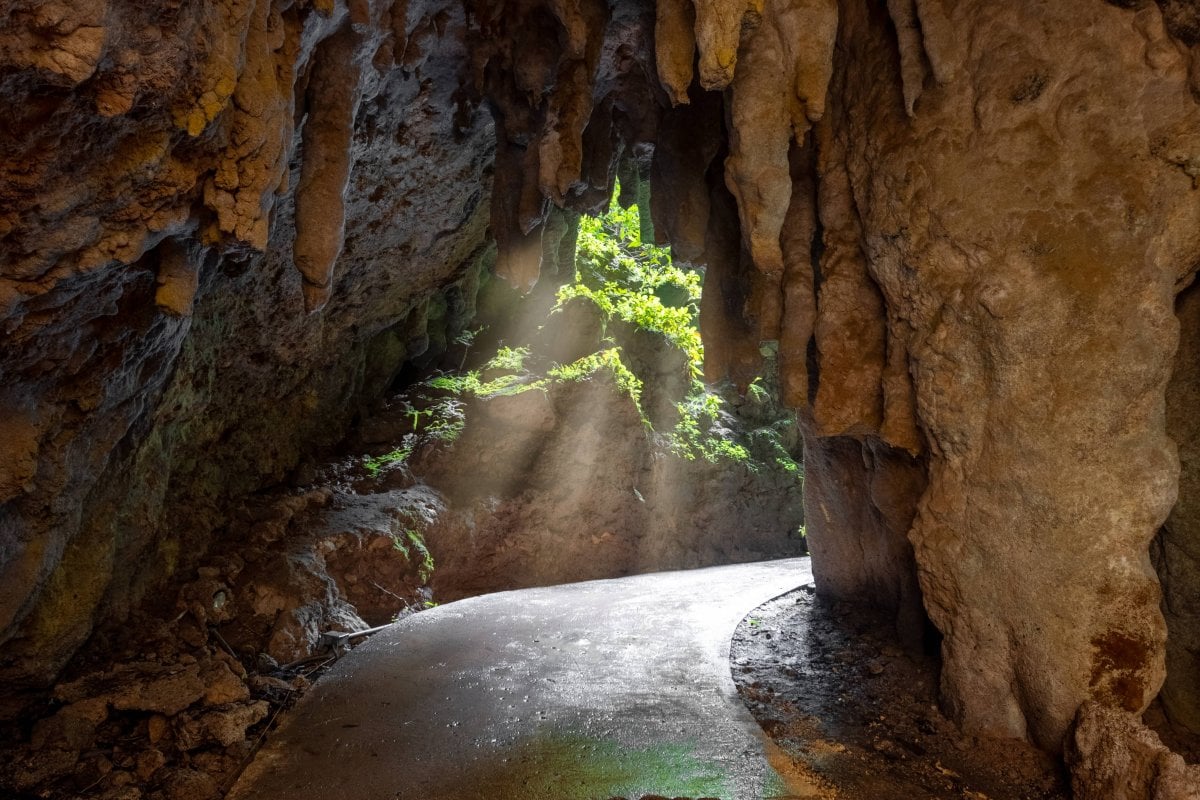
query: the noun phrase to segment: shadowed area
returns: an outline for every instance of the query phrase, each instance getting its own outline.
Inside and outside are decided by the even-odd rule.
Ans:
[[[761,602],[812,579],[807,557],[498,593],[449,604],[400,622],[342,660],[298,706],[230,793],[231,800],[304,797],[341,798],[512,799],[553,797],[566,800],[654,794],[746,800],[803,793],[769,767],[767,745],[737,695],[729,670],[729,640],[737,621]]]

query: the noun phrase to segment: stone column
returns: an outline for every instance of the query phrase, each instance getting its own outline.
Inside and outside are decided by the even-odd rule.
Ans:
[[[1178,337],[1174,300],[1177,283],[1200,261],[1200,199],[1187,166],[1200,158],[1200,110],[1189,90],[1187,58],[1170,40],[1154,3],[1135,11],[1092,0],[939,3],[889,3],[895,24],[875,4],[844,0],[831,141],[843,152],[870,276],[884,296],[889,364],[902,353],[915,395],[915,420],[928,450],[928,484],[910,532],[926,609],[944,636],[943,697],[950,711],[970,731],[1029,739],[1056,751],[1078,706],[1089,698],[1134,712],[1144,709],[1163,684],[1166,631],[1148,546],[1175,503],[1179,468],[1175,447],[1166,434],[1164,396]]]

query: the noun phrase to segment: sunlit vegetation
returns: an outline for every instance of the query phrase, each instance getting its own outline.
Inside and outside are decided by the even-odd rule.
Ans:
[[[698,325],[702,278],[700,272],[680,268],[671,261],[670,250],[642,240],[644,225],[637,205],[622,209],[615,197],[604,215],[581,218],[576,248],[576,279],[559,290],[559,306],[575,297],[588,297],[608,319],[619,319],[636,327],[661,333],[688,356],[692,378],[688,394],[677,404],[678,422],[665,436],[672,450],[682,458],[741,462],[753,468],[767,458],[791,473],[801,475],[803,470],[783,446],[781,432],[774,424],[756,428],[749,435],[751,441],[741,441],[721,420],[733,412],[723,395],[702,383],[703,349]],[[759,407],[772,405],[770,396],[760,377],[748,388]],[[791,424],[782,419],[777,426]]]
[[[530,380],[525,372],[525,362],[530,353],[528,347],[511,348],[502,346],[493,357],[480,369],[461,373],[435,376],[424,383],[427,387],[456,395],[488,397],[516,394],[532,388],[538,388],[535,382]]]
[[[573,297],[588,297],[608,318],[617,318],[641,328],[661,333],[688,355],[694,378],[700,377],[703,361],[703,350],[698,325],[698,315],[702,281],[699,272],[678,268],[672,262],[669,249],[642,242],[638,207],[621,208],[614,198],[605,215],[581,218],[576,248],[576,279],[559,290],[559,307]]]
[[[395,535],[391,537],[394,549],[401,553],[408,563],[417,567],[418,576],[423,583],[427,583],[432,576],[435,567],[433,558],[420,532],[409,527],[400,535]]]
[[[381,455],[368,458],[364,462],[364,467],[370,475],[377,476],[388,466],[404,463],[412,455],[413,447],[409,445],[400,447]]]
[[[476,369],[436,375],[413,389],[412,432],[401,447],[364,463],[371,475],[410,459],[418,441],[453,441],[463,429],[462,401],[472,398],[489,398],[549,389],[558,384],[581,381],[601,374],[639,406],[645,389],[626,352],[628,331],[640,330],[662,335],[685,359],[688,378],[675,407],[675,420],[668,429],[656,430],[643,412],[645,427],[679,458],[717,463],[738,463],[755,470],[768,463],[800,478],[804,472],[785,445],[794,422],[779,407],[762,377],[751,384],[742,406],[754,410],[750,418],[740,417],[730,401],[733,389],[706,386],[701,379],[704,355],[698,322],[703,275],[699,271],[674,265],[669,249],[643,240],[649,229],[635,204],[622,209],[614,197],[605,213],[579,219],[573,280],[560,287],[550,315],[563,313],[568,303],[582,299],[593,305],[604,332],[599,350],[570,363],[553,363],[526,342],[509,343]]]

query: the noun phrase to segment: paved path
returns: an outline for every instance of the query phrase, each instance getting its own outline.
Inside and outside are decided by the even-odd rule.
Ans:
[[[740,618],[765,601],[812,579],[807,558],[648,575],[494,594],[444,605],[409,618],[379,634],[341,660],[294,709],[229,794],[229,800],[591,800],[652,794],[744,800],[801,795],[768,765],[768,743],[736,694],[728,661],[729,641]]]

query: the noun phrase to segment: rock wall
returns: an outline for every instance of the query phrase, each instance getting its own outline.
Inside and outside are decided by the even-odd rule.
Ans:
[[[1179,332],[1173,309],[1175,289],[1200,261],[1200,199],[1175,153],[1193,146],[1199,111],[1188,86],[1188,60],[1167,34],[1157,6],[1121,9],[1101,2],[1044,5],[963,3],[934,14],[909,42],[903,18],[890,20],[864,6],[844,5],[845,81],[830,125],[845,151],[868,271],[885,298],[889,350],[902,352],[927,455],[929,481],[910,532],[927,611],[944,636],[943,697],[965,727],[994,735],[1026,737],[1056,750],[1081,700],[1092,698],[1129,711],[1142,711],[1163,683],[1166,633],[1147,546],[1175,502],[1178,462],[1166,433],[1164,393]],[[899,80],[879,80],[893,66],[882,63],[888,41],[899,41]],[[1052,33],[1068,27],[1088,32],[1067,42]]]
[[[0,674],[9,689],[44,685],[101,620],[118,624],[142,597],[194,564],[226,519],[231,499],[277,480],[315,445],[336,442],[362,404],[384,391],[399,367],[472,317],[475,252],[485,241],[492,121],[467,99],[465,11],[455,2],[412,3],[242,0],[183,4],[91,0],[81,3],[8,2],[0,12],[0,92],[11,111],[0,144],[0,589]]]
[[[519,129],[525,175],[496,199],[507,206],[512,242],[535,234],[548,200],[586,207],[597,160],[611,168],[652,134],[655,226],[681,257],[707,267],[703,313],[708,377],[748,382],[761,368],[760,343],[778,347],[786,396],[808,419],[810,515],[819,591],[831,596],[864,596],[895,608],[914,630],[916,586],[926,613],[943,635],[943,700],[969,731],[1028,739],[1058,751],[1080,704],[1090,699],[1134,713],[1143,710],[1164,684],[1167,631],[1148,546],[1176,502],[1179,465],[1167,428],[1165,396],[1178,338],[1174,296],[1200,262],[1200,214],[1195,13],[1188,4],[1081,0],[1056,4],[957,2],[724,2],[658,3],[654,21],[659,114],[617,131],[618,145],[590,143],[584,126],[562,127],[570,84],[547,79],[541,117]],[[580,160],[552,160],[555,181],[546,181],[546,159],[569,134],[582,151]],[[556,10],[564,28],[595,33],[603,17]],[[528,276],[536,265],[513,255],[512,270]],[[635,104],[635,91],[594,109]],[[519,250],[500,237],[501,264]],[[1177,617],[1181,644],[1194,623]],[[1186,577],[1175,596],[1195,592]]]
[[[707,273],[702,315],[710,378],[747,383],[763,369],[763,347],[778,354],[785,396],[805,417],[810,457],[809,528],[822,593],[865,596],[896,609],[912,631],[923,609],[943,635],[943,700],[967,729],[1058,748],[1085,700],[1137,713],[1158,693],[1170,658],[1167,710],[1196,727],[1188,673],[1195,633],[1189,409],[1193,325],[1177,362],[1175,296],[1200,264],[1200,22],[1193,4],[1175,1],[753,0],[408,3],[259,1],[155,5],[98,0],[77,4],[9,3],[0,14],[0,88],[13,111],[3,146],[0,391],[0,621],[4,678],[53,672],[100,616],[118,620],[138,597],[201,551],[228,498],[280,475],[313,443],[337,438],[359,402],[471,312],[472,261],[489,223],[498,247],[497,271],[524,288],[537,279],[550,206],[589,210],[606,201],[618,172],[650,174],[656,233]],[[471,99],[485,100],[495,121],[495,193],[489,206],[490,129]],[[1149,544],[1175,507],[1158,547],[1167,589],[1165,619]],[[1183,499],[1176,505],[1180,463],[1168,431],[1184,444]],[[462,279],[440,302],[424,302],[437,287]]]
[[[648,429],[634,400],[617,386],[606,369],[584,379],[516,394],[474,399],[466,405],[466,429],[456,442],[414,459],[413,472],[446,496],[446,511],[423,530],[437,566],[432,586],[440,602],[487,592],[651,572],[804,555],[804,543],[796,533],[803,527],[803,492],[801,478],[758,453],[743,461],[687,459],[673,452]],[[748,410],[745,417],[723,419],[730,437],[753,430],[754,418]]]

